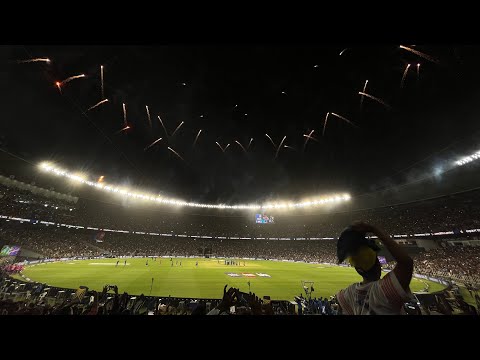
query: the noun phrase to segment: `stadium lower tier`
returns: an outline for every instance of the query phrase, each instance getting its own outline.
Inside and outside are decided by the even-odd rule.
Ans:
[[[103,236],[95,231],[10,222],[4,223],[0,230],[0,245],[19,246],[22,250],[16,255],[20,259],[36,260],[46,258],[54,259],[65,258],[107,256],[111,257],[125,256],[214,257],[289,260],[322,263],[336,263],[336,240],[273,240],[245,239],[231,240],[152,236],[137,234],[109,233]],[[427,240],[431,249],[427,250],[417,245],[410,245],[406,248],[414,258],[416,273],[471,282],[480,284],[480,246],[447,246],[453,242],[434,240]]]
[[[246,293],[252,291],[261,297],[268,296],[272,299],[285,300],[286,305],[304,292],[306,284],[314,289],[312,297],[328,297],[334,294],[341,288],[361,279],[351,267],[330,265],[336,263],[336,240],[298,240],[292,241],[248,239],[202,239],[156,236],[138,234],[110,233],[100,236],[98,231],[60,227],[26,223],[11,222],[2,224],[0,231],[0,240],[10,248],[20,247],[19,255],[0,258],[0,267],[19,279],[44,283],[51,287],[59,287],[56,291],[71,294],[82,285],[99,292],[106,284],[117,285],[119,291],[137,295],[159,296],[179,302],[188,300],[190,305],[199,299],[220,299],[225,285],[237,288]],[[480,269],[480,247],[466,246],[446,246],[446,242],[430,240],[436,247],[427,251],[416,246],[415,273],[456,280],[462,276],[462,284],[470,283],[474,291],[478,288]],[[411,287],[414,292],[428,288],[430,293],[439,289],[440,285],[421,279],[413,279]],[[9,297],[26,296],[27,292],[16,292],[23,287],[16,283],[11,292],[5,290]],[[78,258],[52,263],[43,261],[44,259]],[[12,264],[23,260],[29,261],[24,269]],[[289,313],[288,306],[275,308],[282,313]],[[61,302],[61,295],[51,301]],[[7,300],[7,311],[13,311],[9,304]],[[390,263],[385,266],[392,268],[394,264]],[[40,311],[47,311],[43,304]],[[7,289],[13,287],[7,284]]]

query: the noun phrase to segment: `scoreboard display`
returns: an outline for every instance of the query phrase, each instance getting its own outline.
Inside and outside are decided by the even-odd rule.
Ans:
[[[260,224],[271,224],[275,223],[275,221],[274,216],[269,216],[265,214],[256,214],[255,217],[255,223]]]

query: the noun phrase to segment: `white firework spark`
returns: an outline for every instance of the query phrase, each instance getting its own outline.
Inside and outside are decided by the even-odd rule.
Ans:
[[[105,99],[101,101],[87,109],[87,111],[89,111],[99,106],[104,103],[108,102],[109,100],[107,99]]]
[[[265,134],[271,142],[275,149],[277,148],[277,146],[270,136],[267,134]]]
[[[343,120],[353,126],[357,128],[359,127],[348,119],[342,116],[332,112],[331,114],[334,116],[335,116]]]
[[[124,125],[127,125],[127,119],[126,108],[126,104],[124,103],[122,103],[123,109]]]
[[[19,60],[16,62],[19,64],[27,63],[42,62],[49,63],[52,61],[48,58],[31,58],[33,59]]]
[[[146,105],[147,119],[148,117],[149,126],[152,127],[152,124],[150,114],[148,105]]]
[[[144,148],[144,152],[145,151],[156,144],[157,143],[163,139],[161,137],[159,138],[146,147]]]
[[[328,112],[327,112],[324,122],[323,130],[322,132],[322,136],[324,136],[328,120],[328,117],[330,113]]]
[[[235,142],[236,143],[242,148],[243,152],[247,153],[245,152],[247,152],[243,145],[238,141],[236,139]]]
[[[200,129],[196,136],[194,141],[193,143],[193,147],[194,147],[202,131],[202,129]]]
[[[173,137],[175,134],[180,128],[184,123],[184,121],[182,121],[176,128],[172,134],[171,136]]]
[[[278,156],[279,151],[283,144],[286,138],[286,136],[284,136],[277,149],[275,157],[276,159]]]
[[[157,116],[161,124],[161,125],[164,130],[167,137],[169,136],[166,128],[164,125],[164,124],[160,116],[159,115]]]
[[[172,152],[183,161],[185,161],[183,157],[178,154],[175,150],[170,147],[168,147],[168,151],[169,150]]]
[[[368,82],[368,81],[367,79],[364,85],[364,87],[362,91],[365,93]],[[360,108],[362,107],[363,101],[363,96],[361,96],[360,103]]]
[[[414,54],[430,61],[434,63],[439,63],[439,60],[429,55],[414,49],[401,45],[400,44],[400,48],[408,51],[413,53]]]
[[[411,65],[412,64],[408,64],[405,69],[401,80],[401,84],[400,87],[403,88],[406,76],[409,69]]]
[[[380,99],[376,97],[369,94],[363,92],[359,92],[360,95],[365,96],[373,100],[374,100],[383,105],[389,109],[391,109],[391,106],[387,104],[387,103]]]

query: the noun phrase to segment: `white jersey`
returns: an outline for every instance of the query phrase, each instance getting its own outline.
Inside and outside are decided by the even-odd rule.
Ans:
[[[382,279],[364,284],[358,283],[353,284],[346,288],[338,292],[337,297],[339,303],[342,309],[342,313],[346,315],[397,315],[404,314],[403,304],[413,296],[410,291],[406,292],[399,283],[393,270],[391,271],[382,278]]]

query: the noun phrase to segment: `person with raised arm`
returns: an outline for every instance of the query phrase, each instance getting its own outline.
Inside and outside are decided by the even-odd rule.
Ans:
[[[350,285],[337,293],[340,313],[344,315],[396,315],[405,314],[403,307],[404,303],[412,297],[409,286],[411,281],[413,270],[413,261],[406,251],[381,230],[371,225],[361,222],[357,222],[346,228],[341,234],[337,243],[337,255],[339,263],[347,259],[364,281]],[[377,236],[383,245],[390,253],[396,262],[394,269],[381,278],[381,266],[376,254],[380,249],[373,239],[366,239],[366,233],[372,233]]]

